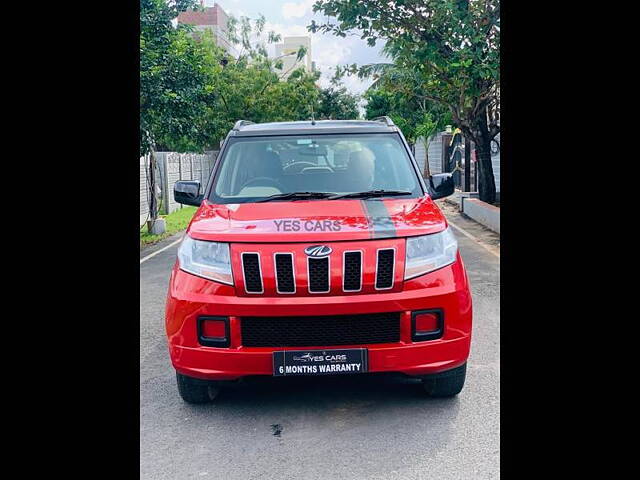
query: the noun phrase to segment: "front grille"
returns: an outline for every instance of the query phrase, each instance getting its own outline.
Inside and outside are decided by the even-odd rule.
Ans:
[[[376,289],[389,289],[393,286],[395,249],[382,249],[378,251],[376,278]]]
[[[241,317],[241,325],[242,345],[250,347],[304,347],[395,343],[400,341],[400,312],[382,313],[350,315],[287,317]]]
[[[349,251],[344,253],[343,291],[358,291],[361,289],[362,265],[362,255],[360,251]]]
[[[238,280],[237,293],[242,296],[264,295],[269,297],[302,296],[352,295],[401,291],[403,282],[394,280],[395,276],[402,277],[403,262],[399,259],[404,256],[404,239],[375,242],[336,242],[326,246],[331,249],[329,255],[315,258],[316,250],[306,252],[309,248],[308,244],[301,242],[256,245],[246,244],[236,244],[232,246],[234,277]]]
[[[248,293],[262,293],[263,289],[259,255],[258,253],[250,253],[244,252],[242,255],[245,288]]]
[[[295,285],[293,265],[293,255],[290,253],[275,253],[275,261],[277,289],[278,293],[295,293]]]
[[[319,258],[314,258],[308,257],[309,292],[316,293],[325,293],[329,291],[329,257]]]

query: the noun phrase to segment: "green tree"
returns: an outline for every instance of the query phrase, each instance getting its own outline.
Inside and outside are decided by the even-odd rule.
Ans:
[[[244,17],[237,19],[230,17],[228,26],[230,41],[237,46],[239,52],[236,58],[230,57],[215,41],[211,32],[197,32],[189,25],[173,25],[179,13],[188,9],[197,9],[196,0],[140,0],[140,155],[150,154],[151,223],[157,219],[157,201],[155,197],[155,157],[152,153],[160,149],[182,152],[200,152],[208,148],[214,148],[239,118],[260,122],[311,119],[311,113],[319,110],[320,89],[317,85],[319,72],[308,73],[301,67],[294,67],[284,72],[282,58],[268,58],[267,43],[279,42],[280,37],[271,31],[264,39],[265,18],[261,16],[255,20]],[[291,54],[300,59],[307,53],[303,47]]]
[[[141,111],[141,154],[148,153],[152,148],[182,152],[200,152],[208,148],[214,148],[239,118],[258,122],[309,119],[312,111],[318,108],[319,89],[315,84],[320,74],[306,72],[299,66],[296,71],[283,71],[282,58],[269,58],[266,44],[280,41],[280,36],[270,31],[265,39],[264,27],[266,22],[263,15],[256,19],[228,17],[228,33],[230,42],[236,46],[238,54],[235,59],[217,45],[211,31],[195,32],[190,25],[173,26],[172,22],[182,10],[198,8],[193,0],[170,2],[166,0],[141,0],[141,89],[140,93]],[[300,60],[307,52],[301,48],[293,54]]]
[[[338,120],[355,119],[359,117],[358,103],[359,99],[358,95],[350,94],[344,86],[339,87],[333,85],[320,90],[319,99],[319,107],[315,115],[317,119],[334,119]]]
[[[415,96],[442,105],[450,111],[454,122],[476,145],[479,168],[479,195],[482,200],[491,203],[495,202],[495,188],[490,149],[491,141],[499,132],[499,69],[500,15],[499,0],[404,0],[391,3],[385,0],[370,0],[365,3],[358,0],[317,0],[313,10],[337,19],[337,23],[329,20],[323,24],[311,23],[309,31],[331,32],[342,37],[354,29],[373,47],[378,39],[387,40],[383,51],[393,59],[393,64],[352,66],[345,68],[348,73],[369,76],[376,74],[396,75],[405,77],[413,76],[422,87]]]
[[[429,176],[430,174],[429,158],[428,155],[430,142],[432,136],[442,129],[446,121],[444,116],[435,117],[432,112],[425,112],[422,118],[416,128],[416,133],[417,141],[422,141],[425,149],[425,170],[424,175]]]
[[[210,69],[207,61],[210,57],[195,43],[187,35],[187,29],[173,26],[172,22],[181,11],[195,7],[195,0],[140,0],[140,155],[150,154],[150,168],[149,172],[151,197],[150,212],[151,225],[155,224],[157,217],[157,207],[154,152],[158,146],[177,140],[189,139],[193,147],[197,147],[202,138],[199,126],[202,124],[208,103],[212,100],[213,94],[210,88]]]
[[[428,143],[429,137],[452,122],[451,114],[445,107],[437,103],[425,99],[422,91],[423,85],[417,77],[409,72],[401,72],[394,68],[387,68],[381,73],[374,73],[375,81],[365,94],[367,100],[366,113],[367,119],[382,115],[389,115],[401,129],[410,144],[415,144],[421,137],[425,143],[425,149],[428,149]]]
[[[428,151],[431,136],[451,123],[451,114],[441,106],[425,100],[405,91],[404,87],[398,83],[377,81],[365,92],[364,97],[367,101],[365,109],[365,117],[369,119],[384,115],[391,117],[394,122],[402,131],[408,142],[413,145],[420,141],[423,142],[427,156],[424,174],[429,175]]]
[[[184,148],[201,148],[204,141],[203,132],[201,128],[209,105],[213,100],[211,58],[199,43],[193,41],[188,35],[190,29],[180,26],[174,27],[172,22],[181,11],[196,7],[196,0],[140,0],[141,15],[140,24],[140,154],[144,155],[160,146],[170,145],[174,143],[185,143]]]
[[[215,65],[215,71],[212,87],[215,97],[210,107],[205,128],[208,136],[213,139],[222,139],[239,118],[257,122],[288,121],[310,119],[312,110],[317,111],[318,107],[319,89],[316,84],[319,77],[317,72],[308,73],[301,67],[285,72],[282,67],[282,58],[269,58],[267,51],[267,44],[279,41],[280,37],[273,32],[268,32],[265,39],[264,25],[265,21],[262,16],[255,20],[244,17],[237,19],[230,16],[228,26],[230,41],[237,46],[239,53],[237,58],[230,58],[223,50],[216,46],[212,37],[205,34],[201,40],[212,56],[211,64]],[[300,58],[306,53],[303,47],[293,54]]]

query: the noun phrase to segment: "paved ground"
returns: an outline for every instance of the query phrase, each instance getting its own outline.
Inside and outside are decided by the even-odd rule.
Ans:
[[[474,237],[484,245],[491,251],[496,252],[499,256],[500,239],[499,235],[483,225],[473,220],[466,216],[459,213],[459,207],[443,200],[440,200],[436,202],[444,213],[454,225],[461,228]],[[461,231],[455,231],[457,238],[461,236]]]
[[[141,444],[140,473],[142,479],[305,479],[499,479],[499,258],[463,234],[456,233],[471,282],[474,301],[474,321],[472,347],[465,389],[455,399],[430,399],[423,396],[416,381],[397,377],[364,376],[360,377],[270,378],[224,391],[214,405],[194,406],[183,403],[176,390],[174,372],[169,361],[163,327],[164,305],[169,272],[175,259],[176,245],[140,264],[140,398]],[[497,237],[473,222],[462,218],[451,208],[446,208],[448,217],[467,232],[474,233],[480,228],[483,242],[494,247],[499,244]],[[142,257],[170,243],[173,239],[142,253]]]

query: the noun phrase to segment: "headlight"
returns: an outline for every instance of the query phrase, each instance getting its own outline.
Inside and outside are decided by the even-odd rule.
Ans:
[[[225,243],[214,242],[195,240],[187,235],[181,244],[178,253],[179,267],[183,270],[192,274],[229,285],[233,285],[233,279],[231,270],[230,259],[229,245]]]
[[[455,239],[450,227],[440,233],[416,237],[407,238],[406,249],[405,280],[407,280],[425,274],[455,262],[458,248],[457,240]]]

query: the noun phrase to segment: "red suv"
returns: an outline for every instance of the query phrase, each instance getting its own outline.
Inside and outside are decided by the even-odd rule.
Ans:
[[[425,182],[401,132],[387,116],[371,121],[322,121],[256,124],[239,120],[221,146],[220,153],[203,193],[199,181],[178,181],[173,189],[176,202],[199,206],[185,234],[171,276],[166,308],[166,325],[171,361],[177,372],[178,389],[183,399],[191,404],[212,401],[225,383],[249,376],[325,375],[398,372],[422,379],[427,394],[434,396],[458,395],[464,384],[471,334],[472,304],[468,280],[455,238],[445,218],[433,200],[453,193],[454,185],[450,174],[433,175]]]

